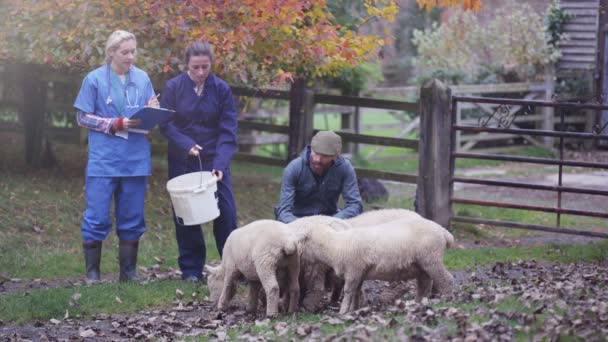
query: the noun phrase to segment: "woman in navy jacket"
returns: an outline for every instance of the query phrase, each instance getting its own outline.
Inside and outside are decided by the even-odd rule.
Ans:
[[[185,62],[188,70],[168,81],[161,95],[161,107],[176,110],[172,119],[160,125],[161,132],[168,140],[168,157],[169,179],[188,173],[200,171],[198,157],[202,160],[203,171],[210,171],[218,177],[217,192],[220,215],[213,223],[213,230],[220,257],[228,235],[237,227],[236,207],[233,194],[230,170],[230,161],[237,148],[237,115],[231,89],[226,82],[211,73],[214,56],[210,44],[198,41],[187,46],[185,53]],[[184,280],[201,280],[206,255],[204,237],[200,226],[183,226],[174,216],[179,253],[178,261]]]

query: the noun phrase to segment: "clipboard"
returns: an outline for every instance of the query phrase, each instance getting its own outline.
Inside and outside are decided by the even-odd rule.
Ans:
[[[133,128],[129,128],[127,131],[137,133],[142,133],[146,134],[155,127],[161,122],[169,118],[175,111],[170,109],[149,107],[143,107],[143,108],[130,117],[129,119],[140,119],[141,123]]]

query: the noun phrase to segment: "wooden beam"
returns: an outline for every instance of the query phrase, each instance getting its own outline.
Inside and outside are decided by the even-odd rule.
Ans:
[[[397,101],[376,99],[374,98],[365,98],[350,96],[329,95],[323,94],[315,94],[314,103],[352,106],[359,107],[365,107],[381,109],[386,109],[399,110],[417,113],[419,109],[418,103],[412,102]]]
[[[451,104],[452,98],[451,89],[438,80],[434,79],[423,85],[421,90],[420,105],[421,120],[420,125],[419,158],[419,175],[417,185],[417,195],[419,211],[425,218],[432,220],[444,227],[448,228],[451,215],[451,206],[450,201],[452,190],[450,181],[451,177],[451,167],[450,163],[452,147],[451,135],[446,132],[451,132],[452,118]]]

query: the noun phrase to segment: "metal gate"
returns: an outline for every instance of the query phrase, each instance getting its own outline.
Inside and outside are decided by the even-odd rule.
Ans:
[[[566,103],[507,99],[452,96],[452,110],[451,138],[450,177],[450,206],[456,203],[460,204],[541,212],[555,214],[555,225],[493,220],[476,217],[459,216],[452,214],[451,222],[462,222],[570,234],[608,238],[608,231],[593,231],[587,227],[562,227],[562,215],[573,215],[600,218],[608,218],[608,212],[578,209],[563,208],[563,194],[582,194],[608,197],[608,190],[563,186],[564,167],[579,167],[608,170],[608,164],[604,163],[564,159],[566,139],[580,139],[594,142],[598,140],[608,141],[608,135],[601,134],[605,127],[595,126],[592,132],[575,132],[567,131],[566,118],[566,111],[590,110],[599,111],[608,110],[608,105],[573,103]],[[557,158],[544,158],[482,153],[473,153],[457,152],[456,135],[465,133],[510,134],[520,136],[547,139],[557,139]],[[527,182],[498,180],[455,176],[455,161],[460,158],[526,163],[532,165],[555,165],[558,169],[556,184],[549,185]],[[534,205],[477,199],[458,198],[453,195],[455,183],[475,184],[488,186],[545,191],[556,193],[557,200],[554,206]],[[545,126],[549,129],[522,128],[517,126],[517,118],[526,115],[530,115],[538,108],[553,108],[556,122]],[[463,124],[457,121],[458,105],[464,103],[471,103],[481,107],[490,104],[498,107],[478,119],[476,124]]]

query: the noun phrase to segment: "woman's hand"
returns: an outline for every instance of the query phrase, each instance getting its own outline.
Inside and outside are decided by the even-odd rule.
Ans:
[[[150,98],[146,104],[147,107],[151,107],[158,108],[160,107],[160,104],[158,100],[158,97],[160,94],[156,95],[154,95]]]
[[[191,148],[188,153],[191,156],[199,156],[200,152],[203,148],[197,144]]]
[[[223,173],[222,171],[213,169],[211,172],[211,173],[217,177],[218,181],[221,181],[223,178]]]
[[[141,120],[139,119],[132,119],[124,118],[122,123],[123,129],[123,130],[127,130],[130,128],[131,128],[135,127],[141,123]]]

